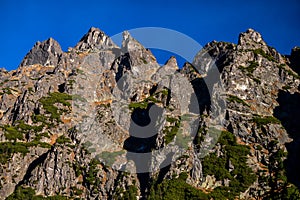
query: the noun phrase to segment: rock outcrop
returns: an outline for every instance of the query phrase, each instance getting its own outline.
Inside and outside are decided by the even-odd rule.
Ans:
[[[283,56],[267,45],[260,34],[252,29],[240,34],[238,44],[214,41],[209,43],[197,53],[192,63],[185,63],[182,67],[178,65],[175,57],[169,58],[164,66],[159,66],[154,55],[127,32],[124,32],[122,46],[118,47],[104,32],[97,28],[91,28],[73,48],[69,48],[68,52],[63,52],[59,44],[51,38],[43,42],[37,42],[23,60],[17,70],[9,71],[0,68],[0,199],[31,199],[37,196],[58,198],[107,199],[278,199],[299,199],[300,176],[298,171],[299,141],[299,128],[297,115],[299,110],[300,78],[298,74],[299,48],[293,48],[291,56]]]
[[[53,38],[49,38],[48,40],[41,42],[37,42],[27,55],[25,57],[21,63],[19,67],[33,65],[35,64],[39,64],[45,66],[54,65],[52,66],[57,66],[58,63],[63,53],[60,46],[57,41],[56,42]]]

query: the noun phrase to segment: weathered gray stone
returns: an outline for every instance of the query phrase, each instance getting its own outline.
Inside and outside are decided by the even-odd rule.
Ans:
[[[62,51],[60,46],[57,41],[56,42],[53,38],[49,38],[48,40],[41,42],[37,42],[27,55],[25,57],[21,63],[19,67],[31,65],[38,64],[45,66],[52,65],[56,66],[60,60],[61,59]]]
[[[219,186],[230,186],[230,179],[216,180],[215,176],[203,174],[202,165],[203,157],[210,153],[215,153],[219,158],[224,155],[224,147],[217,143],[218,139],[209,128],[213,127],[222,130],[228,130],[235,135],[239,144],[251,146],[247,163],[253,171],[261,176],[268,176],[267,172],[261,171],[271,164],[271,157],[280,149],[286,151],[285,145],[297,138],[289,133],[290,129],[276,121],[264,122],[255,121],[255,118],[273,117],[277,107],[282,106],[277,97],[282,90],[289,94],[299,94],[299,77],[288,65],[294,66],[297,60],[297,49],[293,50],[293,55],[286,61],[275,49],[268,47],[259,33],[251,29],[240,34],[238,44],[212,41],[196,54],[192,64],[187,63],[179,70],[175,56],[171,57],[163,66],[159,66],[153,54],[128,33],[124,31],[122,47],[118,47],[104,32],[96,28],[91,28],[75,47],[64,53],[57,42],[52,39],[37,43],[25,57],[17,70],[9,72],[0,68],[1,93],[0,104],[0,126],[9,125],[16,127],[20,122],[33,126],[43,125],[42,131],[27,130],[23,138],[16,141],[27,143],[32,142],[46,142],[51,148],[32,145],[24,156],[19,153],[13,154],[8,163],[0,164],[0,197],[4,198],[11,194],[17,185],[29,186],[35,189],[36,194],[47,196],[59,194],[74,198],[97,199],[112,199],[131,184],[137,186],[137,196],[145,194],[149,186],[135,174],[128,174],[117,170],[126,169],[131,172],[138,172],[141,159],[128,159],[130,151],[150,152],[149,161],[149,179],[156,180],[159,174],[165,179],[177,178],[181,172],[188,172],[187,183],[193,186],[211,190]],[[156,136],[152,139],[132,140],[133,119],[138,123],[145,123],[146,119],[143,115],[136,115],[134,106],[146,104],[146,108],[141,109],[156,123],[155,128]],[[271,189],[269,183],[256,180],[246,191],[240,194],[241,199],[259,198]],[[44,106],[41,100],[54,93],[73,96],[73,101],[67,100]],[[177,134],[167,143],[168,128],[176,125],[173,119],[181,119]],[[9,142],[5,128],[0,128],[0,142]],[[154,119],[152,104],[161,112],[161,118]],[[236,168],[229,159],[225,169],[232,173]],[[50,111],[57,108],[58,120],[52,119]],[[184,145],[179,136],[190,136],[190,140]],[[158,172],[165,164],[170,164],[166,173]],[[196,144],[193,137],[204,137],[200,144]],[[102,152],[113,153],[105,157]],[[275,146],[269,147],[275,141],[279,141]],[[92,173],[94,180],[87,180]],[[137,127],[140,132],[147,129]],[[36,116],[45,118],[37,120]],[[79,190],[81,194],[74,194]]]

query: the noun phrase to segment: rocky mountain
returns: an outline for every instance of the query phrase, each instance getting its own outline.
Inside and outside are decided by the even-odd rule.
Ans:
[[[299,48],[295,47],[289,56],[282,55],[265,43],[260,33],[250,29],[239,35],[238,44],[214,41],[208,44],[195,55],[194,61],[179,68],[175,57],[171,57],[162,67],[158,64],[154,55],[127,32],[123,33],[122,47],[117,46],[105,33],[97,28],[91,28],[75,46],[64,53],[57,41],[51,38],[42,42],[37,42],[24,58],[17,70],[8,71],[1,68],[0,79],[0,199],[300,199],[300,160],[300,126],[298,122],[300,93],[299,58]]]

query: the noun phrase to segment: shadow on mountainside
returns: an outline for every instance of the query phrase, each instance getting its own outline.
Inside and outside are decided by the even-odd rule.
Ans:
[[[158,132],[158,127],[156,122],[161,115],[162,117],[163,109],[159,107],[154,104],[149,104],[147,108],[145,109],[138,108],[133,111],[131,117],[131,122],[129,130],[130,136],[124,142],[123,148],[128,151],[127,156],[127,160],[132,160],[135,164],[137,173],[137,177],[140,183],[140,187],[141,195],[144,198],[149,187],[150,179],[150,175],[148,171],[150,169],[151,161],[152,154],[151,153],[152,149],[155,148],[156,140]]]
[[[279,119],[284,127],[287,131],[289,135],[293,140],[291,143],[285,144],[288,151],[288,156],[286,162],[287,175],[289,182],[293,183],[300,189],[300,161],[299,157],[300,153],[300,123],[299,119],[300,109],[300,94],[298,93],[291,94],[285,91],[280,90],[277,100],[280,105],[274,109],[274,116]]]

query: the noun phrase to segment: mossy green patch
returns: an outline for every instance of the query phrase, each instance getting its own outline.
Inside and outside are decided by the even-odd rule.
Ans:
[[[251,121],[257,124],[257,126],[260,126],[270,124],[279,124],[282,122],[276,118],[272,116],[255,116]]]
[[[50,114],[52,119],[55,119],[56,121],[60,121],[60,115],[61,115],[63,111],[58,109],[58,107],[53,104],[60,103],[65,106],[71,106],[71,103],[67,101],[70,100],[72,100],[72,96],[68,94],[64,93],[54,92],[55,93],[50,93],[48,97],[42,97],[39,101],[42,103],[43,107],[46,111],[46,112]]]
[[[228,100],[230,102],[235,102],[243,105],[249,107],[249,104],[248,104],[243,100],[236,96],[232,95],[228,95],[227,101]]]
[[[169,126],[165,126],[163,131],[165,135],[164,140],[165,138],[165,144],[168,144],[173,141],[174,138],[177,133],[178,133],[181,122],[181,120],[182,119],[178,118],[167,117],[167,121],[170,120],[168,121],[174,125]]]
[[[218,140],[218,142],[222,148],[223,155],[217,157],[216,153],[212,153],[205,157],[202,162],[203,170],[203,175],[214,175],[218,181],[219,180],[230,179],[229,187],[219,187],[213,190],[213,192],[209,194],[210,197],[216,199],[233,199],[240,194],[239,193],[244,191],[256,180],[256,176],[253,172],[251,168],[247,164],[247,157],[250,152],[250,148],[248,146],[237,144],[235,136],[231,133],[223,130]],[[228,165],[229,161],[234,167],[233,171],[229,171]]]
[[[60,144],[64,144],[69,143],[71,142],[70,138],[68,138],[63,135],[59,136],[56,140],[56,143]]]
[[[182,172],[179,176],[179,178],[175,178],[170,180],[164,179],[161,183],[153,182],[151,186],[149,194],[147,198],[147,199],[152,200],[172,200],[191,199],[195,199],[208,200],[209,196],[200,190],[197,189],[186,183],[187,174]]]
[[[269,61],[276,62],[275,58],[269,54],[268,54],[261,49],[256,49],[252,51],[254,52],[253,53],[256,55],[258,55],[258,54],[269,60]]]
[[[58,195],[45,197],[38,195],[35,194],[35,190],[29,187],[26,187],[18,186],[15,190],[10,196],[5,199],[8,200],[66,200],[70,198],[64,196]]]
[[[50,148],[51,146],[50,144],[42,142],[40,142],[36,140],[33,140],[35,141],[24,143],[26,142],[4,142],[0,143],[0,163],[4,164],[7,163],[14,153],[21,153],[24,157],[28,152],[29,154],[29,147],[38,146],[40,146],[44,148]]]
[[[24,123],[24,121],[17,121],[16,120],[15,125],[4,125],[0,127],[4,130],[6,139],[12,141],[23,140],[24,138],[24,134],[28,133],[31,131],[37,133],[42,131],[43,127],[42,125],[40,126],[32,126]]]

